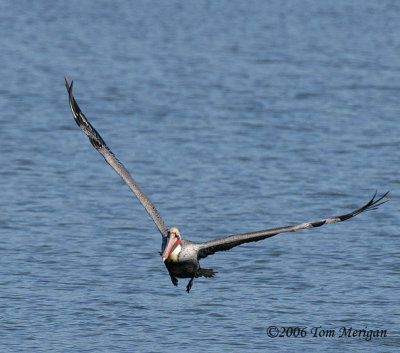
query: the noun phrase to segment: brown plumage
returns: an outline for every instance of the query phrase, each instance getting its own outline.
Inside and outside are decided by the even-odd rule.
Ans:
[[[172,283],[176,286],[178,282],[177,278],[191,278],[186,288],[189,293],[195,277],[214,277],[215,273],[212,269],[205,269],[200,267],[199,260],[220,251],[226,251],[244,243],[257,241],[271,237],[280,233],[288,232],[292,232],[303,229],[320,227],[325,224],[345,221],[365,211],[375,209],[382,204],[388,201],[386,198],[388,192],[384,193],[381,197],[376,198],[376,192],[369,202],[363,206],[351,212],[340,216],[332,217],[316,221],[247,233],[237,234],[201,243],[196,243],[182,238],[179,230],[175,227],[168,229],[164,221],[151,201],[138,186],[122,163],[114,155],[100,135],[85,117],[75,100],[72,91],[73,83],[69,84],[65,77],[65,82],[69,97],[69,102],[72,113],[77,124],[88,137],[93,146],[101,153],[105,160],[117,172],[130,188],[146,210],[156,225],[162,236],[162,242],[161,255],[170,275]]]

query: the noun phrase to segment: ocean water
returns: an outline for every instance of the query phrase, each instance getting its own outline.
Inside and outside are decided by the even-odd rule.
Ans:
[[[400,6],[396,1],[193,1],[1,2],[0,173],[0,352],[158,352],[168,350],[187,352],[343,351],[362,352],[395,352],[400,346],[399,138],[400,134]],[[186,279],[175,289],[158,254],[162,242],[155,226],[128,188],[89,143],[72,118],[62,76],[74,81],[74,94],[83,111],[153,202],[169,226],[178,226],[184,238],[200,242],[232,234],[316,220],[349,212],[367,202],[376,190],[381,193],[390,190],[390,202],[345,222],[278,236],[216,254],[201,261],[202,266],[219,272],[214,279],[196,279],[190,294],[185,293]],[[368,330],[383,332],[380,337],[365,337]],[[276,331],[285,337],[272,337]]]

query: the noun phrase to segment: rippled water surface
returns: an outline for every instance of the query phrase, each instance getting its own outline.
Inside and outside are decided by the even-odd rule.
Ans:
[[[99,1],[94,3],[74,1],[1,1],[0,174],[0,347],[2,352],[159,352],[170,350],[185,352],[219,352],[312,351],[396,352],[400,344],[399,236],[400,6],[396,1],[359,1],[250,1],[235,3],[227,1]],[[84,112],[155,204],[169,225],[179,226],[184,237],[198,242],[232,234],[314,220],[347,212],[366,203],[375,191],[391,190],[391,202],[347,222],[295,233],[286,233],[264,241],[245,245],[203,260],[202,265],[218,272],[216,279],[196,279],[190,295],[185,292],[186,279],[175,289],[158,254],[161,238],[152,222],[130,191],[91,145],[76,125],[69,110],[63,75],[74,80],[75,95]],[[387,337],[370,339],[339,336],[339,328],[387,330]],[[307,337],[272,338],[267,335],[267,327],[306,327]],[[336,329],[336,337],[312,337],[311,328]]]

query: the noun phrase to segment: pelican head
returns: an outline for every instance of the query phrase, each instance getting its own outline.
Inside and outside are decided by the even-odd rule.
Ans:
[[[163,249],[162,258],[164,263],[170,256],[172,261],[176,261],[177,256],[179,253],[180,249],[181,237],[179,229],[175,227],[173,227],[168,230],[167,242],[165,248]]]

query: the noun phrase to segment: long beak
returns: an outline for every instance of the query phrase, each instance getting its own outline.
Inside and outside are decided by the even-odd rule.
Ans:
[[[166,247],[162,255],[163,262],[165,262],[168,258],[171,252],[173,247],[175,244],[177,240],[177,238],[175,234],[173,233],[171,233]]]

